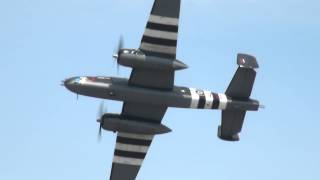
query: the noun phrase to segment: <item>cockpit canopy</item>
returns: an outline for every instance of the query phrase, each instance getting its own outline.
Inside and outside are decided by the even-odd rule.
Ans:
[[[120,54],[125,54],[140,55],[144,55],[144,53],[138,49],[139,50],[135,49],[121,49],[120,52]]]
[[[92,76],[86,76],[84,77],[78,77],[70,78],[70,79],[69,83],[72,84],[81,84],[85,82],[93,82],[108,83],[108,84],[112,83],[112,79],[110,77],[96,76],[98,77]]]

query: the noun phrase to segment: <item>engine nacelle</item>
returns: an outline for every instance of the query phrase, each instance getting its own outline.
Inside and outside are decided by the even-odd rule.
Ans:
[[[119,132],[135,133],[140,134],[148,134],[153,135],[158,134],[162,134],[166,133],[171,132],[171,129],[162,124],[145,122],[147,121],[144,120],[136,119],[122,117],[122,116],[118,114],[114,114],[106,113],[101,117],[102,128],[108,131]]]
[[[129,49],[124,49],[119,52],[118,63],[124,66],[135,68],[141,68],[162,69],[166,69],[180,70],[188,68],[188,66],[182,62],[178,60],[175,60],[163,58],[152,56],[146,56],[143,52],[139,50]]]

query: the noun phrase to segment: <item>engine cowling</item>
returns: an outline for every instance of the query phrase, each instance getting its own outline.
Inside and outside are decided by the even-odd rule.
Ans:
[[[152,56],[146,56],[143,52],[139,50],[129,49],[124,49],[119,52],[119,53],[117,61],[121,65],[134,68],[141,68],[162,69],[168,69],[179,70],[186,69],[188,66],[182,62],[178,60],[175,60],[163,58]]]
[[[135,118],[127,118],[122,116],[118,114],[107,113],[102,116],[101,121],[102,119],[102,127],[104,130],[116,132],[120,131],[121,132],[133,133],[142,134],[148,134],[153,135],[158,134],[162,134],[166,133],[171,132],[171,129],[162,124],[146,122],[148,121],[144,120],[143,120]]]

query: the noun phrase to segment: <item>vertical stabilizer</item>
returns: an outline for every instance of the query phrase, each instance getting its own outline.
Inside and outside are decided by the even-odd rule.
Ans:
[[[236,99],[246,99],[250,97],[252,89],[256,75],[256,71],[254,69],[259,67],[255,57],[248,55],[242,54],[238,54],[237,61],[237,63],[239,66],[230,84],[225,93],[226,95]]]

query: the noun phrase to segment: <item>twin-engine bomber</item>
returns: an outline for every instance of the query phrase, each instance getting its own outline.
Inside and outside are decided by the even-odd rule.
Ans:
[[[218,137],[223,140],[232,141],[238,141],[245,115],[247,111],[257,111],[261,106],[258,101],[250,98],[251,93],[256,74],[255,69],[259,67],[255,57],[245,54],[238,54],[237,59],[238,68],[230,84],[225,93],[217,93],[200,89],[177,86],[174,85],[174,77],[175,71],[185,69],[189,66],[176,59],[176,50],[178,33],[180,8],[180,0],[155,0],[140,45],[139,49],[128,49],[122,48],[122,40],[120,40],[117,52],[113,56],[119,65],[133,68],[129,79],[114,77],[108,77],[100,76],[96,77],[88,76],[73,77],[65,80],[63,83],[66,88],[77,94],[99,98],[119,101],[123,101],[123,106],[121,114],[117,114],[107,113],[103,111],[103,103],[100,108],[100,114],[97,120],[100,124],[99,134],[101,135],[101,128],[110,131],[117,133],[116,144],[112,166],[110,180],[135,180],[150,145],[153,139],[154,135],[168,133],[171,129],[162,124],[161,121],[168,107],[204,109],[218,109],[222,110],[222,117],[221,124],[218,128]]]

